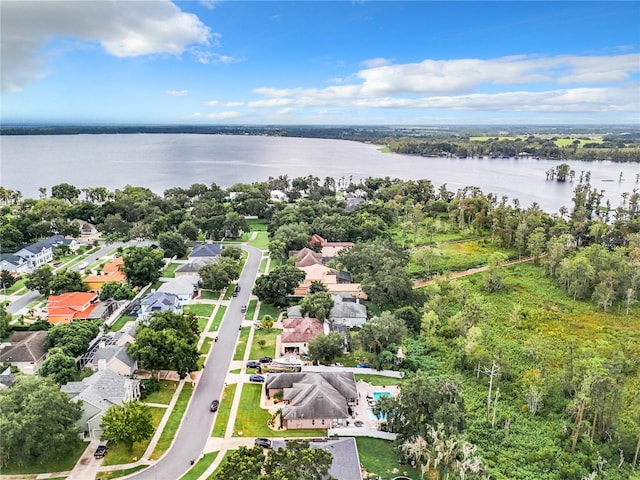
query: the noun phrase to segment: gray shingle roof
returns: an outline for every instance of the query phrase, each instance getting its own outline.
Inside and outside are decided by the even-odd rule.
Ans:
[[[133,383],[138,383],[138,380],[129,379],[109,370],[103,370],[95,373],[79,382],[69,382],[61,387],[61,391],[68,394],[74,401],[82,400],[93,405],[103,411],[115,404],[119,404],[125,401],[133,400],[128,396],[132,393],[129,385]]]
[[[221,244],[202,244],[194,246],[191,252],[188,256],[189,258],[200,257],[215,257],[220,255],[222,248]]]
[[[46,331],[39,331],[31,332],[27,331],[25,332],[14,332],[7,343],[4,344],[4,348],[0,352],[0,361],[5,362],[14,363],[31,362],[38,363],[46,354],[45,344],[47,333]]]
[[[150,307],[155,306],[160,307],[169,308],[174,306],[176,302],[177,296],[173,294],[162,292],[157,291],[149,294],[144,297],[141,301],[141,305]]]

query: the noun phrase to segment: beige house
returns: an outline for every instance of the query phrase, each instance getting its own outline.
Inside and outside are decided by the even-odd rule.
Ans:
[[[265,387],[266,396],[271,397],[281,391],[284,405],[282,417],[284,427],[288,429],[313,428],[328,428],[344,426],[352,413],[352,409],[357,403],[358,396],[353,372],[301,372],[299,373],[272,373],[268,375]]]
[[[314,264],[307,266],[297,267],[305,273],[305,278],[301,284],[294,290],[294,296],[305,296],[309,294],[309,290],[311,285],[314,281],[322,283],[331,294],[349,294],[357,298],[366,299],[367,297],[360,284],[351,282],[351,276],[349,273],[333,269],[320,264]]]

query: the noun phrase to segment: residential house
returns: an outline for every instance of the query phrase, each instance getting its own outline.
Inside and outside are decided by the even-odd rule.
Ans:
[[[8,367],[0,373],[0,390],[11,387],[14,384],[16,376],[15,374],[11,373],[11,367]]]
[[[366,202],[362,197],[353,195],[345,195],[344,199],[346,203],[345,206],[345,211],[347,212],[351,212],[355,210],[359,205]]]
[[[315,248],[319,248],[323,258],[325,262],[332,258],[336,256],[338,252],[346,248],[354,246],[354,242],[330,242],[326,240],[318,234],[313,234],[308,241],[310,245]]]
[[[339,438],[335,437],[309,442],[309,447],[326,450],[332,454],[332,462],[328,472],[331,477],[336,480],[363,480],[359,456],[356,442],[354,437],[347,437]],[[286,448],[287,443],[294,440],[283,440],[273,440],[271,445],[274,450],[282,448]]]
[[[126,329],[104,335],[93,342],[90,346],[88,351],[79,359],[79,368],[89,368],[95,371],[99,370],[102,366],[123,376],[131,376],[137,370],[138,366],[137,360],[130,356],[128,352],[128,346],[135,341],[137,322],[131,322]]]
[[[102,369],[78,382],[69,382],[61,387],[61,391],[67,394],[73,402],[81,402],[83,413],[79,423],[81,428],[85,435],[91,438],[99,438],[102,433],[101,419],[109,408],[114,405],[120,405],[124,402],[137,400],[140,396],[140,388],[138,380],[127,378],[105,368],[103,364]]]
[[[195,245],[192,249],[188,256],[188,260],[203,259],[208,260],[208,263],[212,263],[218,259],[222,250],[222,245],[217,243],[207,243],[203,244]]]
[[[120,256],[103,265],[102,272],[94,275],[90,275],[83,280],[87,285],[90,291],[99,292],[105,283],[109,282],[126,283],[126,276],[124,272],[124,261]]]
[[[212,263],[212,259],[205,257],[201,258],[196,258],[180,265],[174,272],[174,277],[197,275],[201,267]]]
[[[298,251],[291,252],[291,256],[295,258],[295,267],[304,267],[313,265],[317,264],[322,265],[323,263],[322,254],[314,251],[306,247]]]
[[[84,220],[80,219],[74,219],[73,222],[78,225],[79,230],[81,235],[88,236],[94,235],[98,233],[97,227],[93,224]]]
[[[346,325],[350,328],[360,326],[366,322],[367,318],[367,309],[361,300],[350,295],[331,295],[334,305],[329,314],[328,320],[330,324],[336,323]],[[287,310],[287,316],[290,318],[301,317],[301,309],[299,305],[295,305]]]
[[[347,272],[332,269],[323,265],[316,264],[297,268],[305,272],[305,278],[301,284],[294,290],[294,296],[304,296],[308,295],[311,284],[315,281],[322,283],[330,293],[339,295],[344,294],[349,294],[357,298],[366,299],[367,297],[360,284],[351,282],[351,275]]]
[[[28,261],[24,258],[14,254],[9,253],[0,254],[0,270],[5,270],[13,274],[18,275],[26,274],[31,272],[30,266]]]
[[[1,343],[0,354],[0,362],[9,364],[16,367],[22,372],[26,374],[35,374],[43,362],[46,355],[46,351],[45,344],[47,335],[46,331],[17,331],[12,334],[8,342]]]
[[[182,313],[182,309],[177,295],[158,291],[147,294],[145,297],[141,299],[138,314],[138,318],[142,320],[148,319],[153,313],[165,311],[171,311],[175,313]]]
[[[288,195],[284,192],[280,190],[271,190],[270,193],[270,200],[273,202],[277,202],[288,201]]]
[[[177,296],[179,304],[182,306],[189,303],[196,295],[198,290],[198,286],[200,283],[200,277],[197,275],[184,275],[169,279],[158,288],[158,292],[169,293]]]
[[[53,324],[68,323],[75,320],[91,319],[96,318],[91,314],[96,307],[98,299],[98,295],[93,292],[70,292],[59,295],[49,297],[47,303],[47,314],[49,323]]]
[[[288,429],[309,428],[329,428],[343,426],[352,413],[352,407],[357,404],[358,395],[353,372],[301,372],[299,373],[270,373],[267,377],[265,385],[266,396],[271,397],[277,393],[282,392],[283,406],[283,426]]]
[[[320,335],[324,334],[324,322],[315,318],[306,317],[302,318],[287,318],[282,321],[284,330],[280,337],[280,343],[283,355],[292,354],[305,355],[309,353],[308,347],[308,343]]]
[[[71,250],[75,250],[78,246],[78,243],[73,239],[68,239],[61,235],[55,235],[38,242],[24,246],[14,254],[25,259],[29,264],[30,271],[32,271],[53,260],[53,251],[58,247],[62,245],[67,245]]]

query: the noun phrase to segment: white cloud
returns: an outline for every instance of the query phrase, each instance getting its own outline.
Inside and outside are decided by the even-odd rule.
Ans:
[[[227,112],[214,113],[206,115],[207,118],[212,119],[229,119],[236,118],[240,116],[240,112],[230,111],[225,111]]]
[[[200,2],[199,3],[209,10],[213,10],[215,7],[218,2],[219,4],[219,0],[200,0]]]
[[[585,112],[640,111],[640,88],[633,80],[640,69],[640,54],[603,56],[558,56],[552,57],[516,56],[491,59],[425,60],[419,63],[382,66],[361,70],[349,85],[336,85],[323,88],[283,88],[261,87],[252,90],[264,98],[247,103],[249,107],[264,108],[283,108],[327,106],[351,108],[394,108],[487,111]]]
[[[296,109],[294,108],[285,108],[278,110],[276,113],[283,116],[288,115],[296,111]]]
[[[244,102],[228,102],[224,103],[225,108],[226,107],[232,108],[239,107],[244,105]]]
[[[377,58],[369,59],[362,62],[361,61],[361,65],[368,68],[372,68],[384,66],[389,65],[392,61],[387,59],[380,57]]]
[[[178,96],[176,97],[187,96],[188,94],[188,90],[167,90],[164,92],[166,95],[173,96]]]
[[[214,107],[220,105],[220,102],[216,100],[210,100],[212,101],[208,101],[204,102],[204,105],[210,106]]]
[[[47,73],[42,65],[45,60],[39,52],[40,47],[56,37],[71,37],[87,42],[98,42],[106,52],[117,57],[130,57],[163,53],[179,56],[189,44],[209,45],[215,34],[194,15],[183,12],[169,0],[147,1],[101,1],[97,2],[61,0],[51,1],[3,1],[1,21],[2,37],[1,43],[2,71],[1,81],[3,93],[20,91],[25,85],[43,78]]]

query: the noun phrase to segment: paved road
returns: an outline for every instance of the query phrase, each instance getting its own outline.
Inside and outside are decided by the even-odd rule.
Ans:
[[[153,466],[137,474],[126,478],[140,480],[174,480],[179,478],[191,467],[190,459],[198,459],[204,448],[212,430],[214,414],[208,409],[212,400],[221,398],[226,377],[239,335],[239,327],[244,317],[240,310],[241,306],[248,304],[250,295],[259,267],[262,255],[261,251],[252,247],[242,246],[249,254],[239,283],[241,290],[237,297],[232,297],[218,333],[218,342],[214,343],[206,362],[206,367],[202,372],[180,428],[171,449]]]

